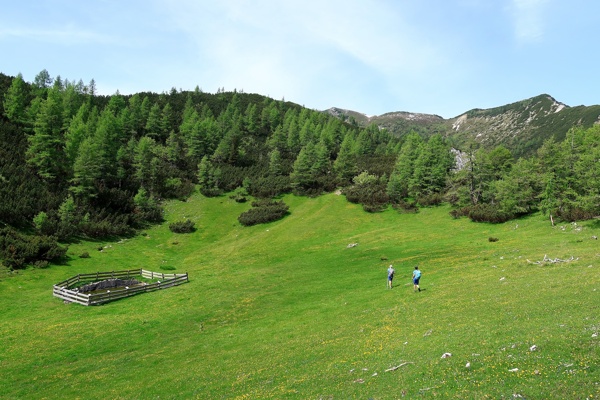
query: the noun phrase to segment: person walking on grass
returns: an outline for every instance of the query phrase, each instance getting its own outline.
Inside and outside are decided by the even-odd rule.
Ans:
[[[394,276],[395,271],[392,265],[390,265],[387,271],[388,275],[387,285],[388,289],[392,289],[392,284]]]
[[[419,266],[415,266],[412,277],[413,279],[414,289],[415,293],[418,289],[419,293],[421,290],[419,286],[420,276],[421,278],[421,272],[418,267]]]

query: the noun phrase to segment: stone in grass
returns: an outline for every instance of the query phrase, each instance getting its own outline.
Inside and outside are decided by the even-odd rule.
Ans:
[[[440,357],[443,358],[448,358],[452,356],[452,354],[447,352],[445,353]]]
[[[532,345],[532,346],[528,349],[532,352],[537,350],[537,345]]]

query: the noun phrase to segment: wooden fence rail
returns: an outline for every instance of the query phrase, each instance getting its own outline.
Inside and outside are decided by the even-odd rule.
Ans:
[[[75,302],[84,305],[96,305],[146,292],[163,289],[179,285],[183,283],[189,282],[188,274],[167,274],[139,269],[131,270],[104,272],[98,272],[94,274],[80,274],[59,283],[53,285],[53,295],[66,301],[71,302]],[[108,290],[102,293],[80,293],[76,290],[71,288],[74,284],[92,279],[95,280],[101,280],[128,277],[134,277],[141,276],[147,279],[161,279],[161,281],[148,284],[144,283],[138,286],[124,288],[120,289]]]

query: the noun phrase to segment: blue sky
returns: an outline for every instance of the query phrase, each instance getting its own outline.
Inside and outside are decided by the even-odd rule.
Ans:
[[[215,92],[221,87],[266,95],[320,110],[335,106],[374,115],[395,111],[432,113],[451,118],[473,108],[490,108],[546,93],[571,106],[600,104],[599,75],[600,2],[582,0],[184,0],[0,0],[0,72],[10,75],[21,73],[26,81],[31,81],[43,69],[47,69],[52,77],[89,82],[93,77],[101,94],[169,91],[172,87],[192,91],[197,85],[206,92]]]

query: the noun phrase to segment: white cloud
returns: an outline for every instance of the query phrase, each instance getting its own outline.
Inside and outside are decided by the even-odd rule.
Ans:
[[[516,38],[521,43],[529,43],[536,42],[542,39],[544,34],[544,26],[543,13],[548,0],[512,0],[512,5],[511,9],[514,25]]]
[[[360,98],[373,82],[388,92],[402,92],[407,95],[407,85],[401,81],[414,81],[432,74],[447,61],[440,44],[427,40],[421,29],[405,12],[412,5],[408,2],[341,0],[316,1],[226,0],[209,4],[192,0],[173,2],[162,0],[158,4],[172,20],[168,23],[175,29],[180,29],[196,45],[196,57],[190,61],[198,66],[196,80],[201,79],[200,86],[214,85],[207,90],[223,86],[227,89],[236,88],[300,102],[316,97],[318,91],[321,102],[334,101],[334,96]],[[313,100],[309,106],[331,106],[339,104],[315,104]]]
[[[4,27],[0,28],[0,38],[9,38],[26,39],[55,44],[66,45],[73,45],[89,43],[104,44],[116,43],[117,41],[108,35],[100,34],[87,30],[79,28],[73,25],[68,25],[59,29],[41,29],[19,28]]]

